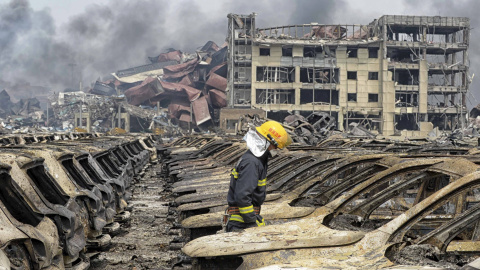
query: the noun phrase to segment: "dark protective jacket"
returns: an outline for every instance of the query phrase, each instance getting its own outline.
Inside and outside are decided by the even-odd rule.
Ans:
[[[230,185],[227,199],[229,206],[234,206],[239,207],[240,215],[232,215],[229,221],[234,221],[246,223],[255,223],[257,219],[257,216],[253,208],[255,206],[261,206],[265,200],[266,194],[266,187],[267,165],[269,153],[266,150],[265,154],[260,157],[254,156],[249,149],[241,158],[234,169],[232,171]]]

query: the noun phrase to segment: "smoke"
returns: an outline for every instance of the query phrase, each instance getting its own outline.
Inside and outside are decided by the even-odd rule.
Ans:
[[[64,83],[61,64],[70,54],[69,46],[61,42],[54,41],[56,36],[54,23],[49,13],[45,11],[33,11],[27,1],[23,0],[13,0],[9,4],[1,6],[0,11],[0,68],[1,80],[16,83],[32,80],[32,79],[43,85],[52,85]]]
[[[85,86],[99,78],[118,70],[147,63],[147,57],[157,55],[170,47],[191,53],[211,39],[220,45],[225,41],[227,33],[227,14],[232,12],[242,14],[259,13],[257,26],[268,26],[315,21],[328,22],[334,19],[334,9],[344,3],[340,1],[322,1],[306,0],[295,2],[284,0],[274,2],[262,0],[252,4],[235,1],[222,2],[212,1],[189,1],[143,0],[137,1],[111,0],[105,4],[92,4],[57,28],[49,10],[33,10],[28,0],[11,0],[8,4],[0,5],[0,79],[5,84],[15,85],[22,82],[49,87],[54,91],[61,91],[68,87],[78,88],[80,80]]]
[[[80,80],[85,85],[89,85],[96,80],[118,70],[148,63],[147,57],[156,55],[171,47],[187,52],[192,52],[210,40],[222,45],[227,35],[227,13],[245,14],[258,13],[256,27],[265,27],[315,22],[324,23],[347,23],[366,24],[385,14],[433,15],[470,17],[472,27],[478,25],[480,17],[475,14],[480,2],[472,0],[456,1],[420,1],[407,0],[386,4],[382,1],[365,3],[349,0],[304,0],[292,1],[288,0],[224,1],[207,0],[203,1],[187,0],[183,1],[145,0],[132,1],[124,0],[108,0],[102,4],[91,4],[61,25],[56,24],[49,10],[33,10],[28,0],[12,0],[7,4],[0,5],[0,86],[13,85],[23,82],[28,82],[33,85],[45,86],[54,91],[61,91],[68,87],[78,88]],[[472,31],[470,46],[471,73],[477,70],[480,50],[478,36]],[[471,89],[476,89],[478,80],[474,80]]]

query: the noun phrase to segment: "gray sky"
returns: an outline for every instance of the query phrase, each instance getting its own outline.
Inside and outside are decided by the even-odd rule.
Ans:
[[[0,0],[0,79],[11,83],[26,78],[34,79],[36,83],[50,87],[59,92],[71,81],[69,64],[75,63],[75,73],[85,84],[89,84],[98,78],[117,70],[147,63],[147,56],[157,55],[170,47],[190,52],[211,40],[219,44],[224,42],[227,31],[227,13],[247,14],[257,12],[257,27],[263,27],[314,22],[325,23],[366,24],[383,15],[420,15],[465,16],[470,17],[472,27],[471,36],[470,59],[472,63],[470,73],[475,73],[480,52],[480,40],[475,28],[480,21],[477,11],[480,6],[480,1],[472,0],[448,0],[440,1],[426,0],[422,1],[414,0],[387,1],[381,0],[362,1],[356,0],[257,0],[253,1],[211,0],[182,0],[176,1],[154,0]],[[470,91],[480,100],[478,89],[475,79]],[[472,103],[479,103],[470,97]]]

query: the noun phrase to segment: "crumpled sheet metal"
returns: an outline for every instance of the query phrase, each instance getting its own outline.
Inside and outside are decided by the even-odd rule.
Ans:
[[[227,66],[227,62],[224,62],[216,66],[211,69],[208,75],[209,76],[214,73],[223,77],[225,77],[227,76],[226,72],[228,71]]]
[[[348,39],[367,39],[369,34],[369,27],[365,25],[363,25],[351,35],[346,38]],[[356,26],[355,28],[357,28]]]
[[[212,41],[208,41],[200,50],[200,51],[205,52],[216,52],[221,49],[220,48],[216,43]]]
[[[192,106],[196,124],[199,125],[206,122],[206,121],[211,120],[211,116],[210,115],[207,101],[205,96],[199,98],[192,102]]]
[[[185,122],[187,123],[192,121],[190,114],[190,113],[183,111],[180,113],[180,117],[178,117],[179,121]]]
[[[227,105],[227,98],[226,94],[222,91],[214,89],[210,89],[208,94],[211,102],[212,106],[219,108],[226,107]]]
[[[131,88],[125,91],[125,95],[129,103],[129,104],[137,106],[142,104],[146,101],[163,92],[161,87],[159,87],[160,81],[155,77],[149,77],[139,85]]]
[[[189,74],[185,76],[184,76],[180,82],[179,83],[179,84],[187,86],[194,87],[195,85],[193,78],[194,77],[190,74]]]
[[[248,253],[280,249],[287,247],[291,248],[308,247],[328,247],[341,246],[355,243],[364,237],[365,232],[361,232],[339,231],[328,228],[320,223],[315,223],[312,219],[307,223],[305,218],[302,222],[296,222],[289,227],[288,224],[282,225],[276,225],[251,229],[247,229],[242,233],[231,233],[211,235],[207,237],[198,238],[186,244],[182,251],[188,255],[194,257],[204,257],[224,255],[237,255],[244,254],[247,248]],[[306,225],[313,227],[312,224],[316,224],[315,228],[306,230]],[[273,233],[273,229],[277,229],[277,233]],[[253,245],[252,239],[256,239]]]
[[[188,102],[180,100],[174,100],[169,104],[168,109],[169,114],[170,118],[180,118],[180,115],[184,112],[188,112],[186,113],[190,114],[190,105]]]
[[[216,89],[220,90],[225,91],[227,87],[227,80],[226,78],[216,74],[217,73],[210,73],[209,79],[207,80],[206,84]]]
[[[184,85],[177,83],[173,83],[164,81],[160,81],[161,86],[165,92],[165,93],[159,96],[160,98],[164,95],[171,94],[180,93],[185,94],[189,101],[192,101],[196,99],[200,96],[201,92],[201,91],[192,87],[185,85]]]
[[[115,88],[110,85],[109,84],[98,81],[96,81],[94,86],[90,93],[92,94],[109,96],[116,95],[116,91]]]
[[[128,83],[134,83],[141,82],[148,78],[149,77],[159,77],[163,76],[164,72],[163,69],[155,69],[157,70],[152,70],[143,72],[128,76],[122,77],[117,76],[115,73],[110,74],[119,82],[124,83],[130,84]]]
[[[194,71],[194,70],[198,63],[198,59],[194,59],[187,62],[180,64],[175,65],[167,66],[163,68],[164,72],[163,78],[166,79],[175,79],[180,78]]]

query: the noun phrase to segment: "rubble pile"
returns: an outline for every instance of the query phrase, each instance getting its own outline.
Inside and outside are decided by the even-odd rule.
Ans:
[[[201,128],[218,121],[215,111],[227,105],[226,93],[227,81],[227,68],[226,59],[227,47],[219,48],[214,42],[209,41],[194,54],[187,54],[175,49],[150,58],[151,64],[118,71],[113,74],[114,80],[107,82],[101,86],[105,93],[112,93],[115,88],[119,94],[124,94],[128,103],[135,106],[143,106],[149,108],[159,106],[166,109],[173,125],[178,125],[184,128],[188,128],[189,124]],[[99,93],[98,81],[91,93]],[[111,91],[104,91],[109,87]]]
[[[319,112],[315,112],[306,117],[296,114],[285,117],[282,125],[291,137],[293,142],[302,145],[315,145],[329,137],[336,127],[336,119],[327,113]],[[258,126],[271,119],[265,119],[256,114],[252,115],[247,114],[240,118],[237,126],[236,135],[243,135],[251,128]]]
[[[58,127],[57,130],[72,130],[75,126],[74,120],[76,113],[90,113],[91,120],[95,118],[93,126],[95,131],[99,132],[108,130],[114,114],[112,114],[117,106],[115,101],[111,98],[107,96],[104,96],[89,94],[82,92],[70,92],[66,93],[61,93],[55,94],[50,97],[50,102],[53,113],[53,115],[49,117],[49,125],[56,127]]]
[[[17,102],[12,102],[9,95],[5,89],[0,92],[0,132],[5,133],[11,132],[17,129],[23,128],[23,130],[31,130],[28,128],[36,127],[43,123],[45,120],[44,112],[41,109],[39,100],[36,98],[29,98],[21,99]]]
[[[23,99],[16,103],[12,102],[8,93],[4,89],[0,94],[0,117],[4,128],[17,129],[26,126],[45,126],[45,129],[60,131],[71,131],[77,127],[86,128],[86,119],[78,120],[76,124],[75,115],[80,113],[88,116],[92,123],[92,131],[99,132],[107,131],[117,127],[134,132],[143,132],[149,129],[159,128],[172,134],[181,134],[180,129],[190,129],[204,130],[213,125],[218,125],[219,109],[227,105],[226,89],[227,85],[227,46],[220,47],[210,40],[193,54],[171,49],[154,57],[149,57],[150,64],[120,70],[112,74],[106,81],[98,80],[92,84],[91,88],[84,92],[69,88],[62,92],[54,94],[48,97],[48,113],[43,111],[37,99]],[[116,123],[115,119],[124,117],[118,114],[128,113],[128,117],[134,116],[127,124],[125,119]]]
[[[329,134],[336,126],[336,119],[327,113],[321,112],[314,112],[306,118],[300,115],[290,115],[285,118],[284,123],[285,124],[293,128],[293,132],[297,135],[292,137],[292,141],[304,144],[311,145],[315,145],[322,140],[326,138]]]

